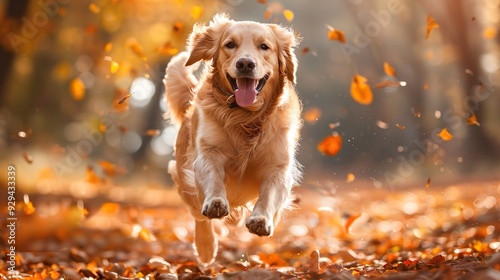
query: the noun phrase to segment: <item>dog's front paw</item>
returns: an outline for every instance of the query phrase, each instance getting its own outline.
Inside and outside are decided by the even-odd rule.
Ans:
[[[229,213],[229,203],[226,198],[217,197],[206,200],[205,201],[203,205],[202,212],[203,215],[211,219],[216,218],[222,218],[228,215]]]
[[[246,221],[246,226],[249,230],[250,232],[260,236],[269,236],[273,234],[273,229],[274,231],[273,225],[271,220],[263,216],[250,216]]]

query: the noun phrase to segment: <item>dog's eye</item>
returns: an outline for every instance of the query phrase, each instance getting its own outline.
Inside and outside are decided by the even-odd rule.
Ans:
[[[262,45],[260,46],[262,50],[268,50],[269,48],[266,44],[262,43],[264,44],[260,44]]]
[[[231,41],[232,42],[229,42],[224,46],[229,49],[233,49],[235,47],[235,43]]]

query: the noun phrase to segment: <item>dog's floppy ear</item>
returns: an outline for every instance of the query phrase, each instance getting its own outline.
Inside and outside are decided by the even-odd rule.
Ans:
[[[221,35],[225,28],[231,21],[226,14],[216,14],[208,26],[200,24],[196,24],[193,28],[193,31],[190,35],[188,41],[188,51],[190,52],[190,56],[185,65],[188,66],[193,64],[198,61],[203,60],[208,60],[212,58],[216,52],[218,47],[218,43]]]
[[[280,73],[285,74],[289,81],[295,84],[296,82],[296,70],[298,61],[294,52],[295,47],[297,47],[301,39],[293,33],[293,30],[274,24],[270,24],[269,26],[274,33],[277,41],[279,56],[280,69]]]

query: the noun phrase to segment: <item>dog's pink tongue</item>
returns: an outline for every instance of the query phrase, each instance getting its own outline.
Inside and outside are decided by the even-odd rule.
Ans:
[[[241,107],[246,107],[251,105],[255,101],[257,93],[256,88],[258,80],[256,80],[248,78],[240,78],[236,79],[238,89],[236,89],[234,93],[235,95],[236,103]]]

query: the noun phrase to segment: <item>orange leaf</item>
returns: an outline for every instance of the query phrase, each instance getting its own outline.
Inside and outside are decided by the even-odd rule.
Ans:
[[[406,128],[407,127],[398,123],[395,125],[395,126],[401,130],[405,130]]]
[[[324,155],[330,156],[334,156],[339,153],[342,147],[342,139],[340,135],[330,135],[326,137],[317,145],[317,147],[318,151],[322,153]]]
[[[329,28],[328,35],[328,39],[331,40],[336,40],[343,43],[346,43],[345,36],[343,32],[332,27],[328,25],[327,26],[328,30]]]
[[[129,108],[128,100],[131,96],[131,94],[128,94],[124,95],[125,92],[121,90],[118,89],[116,92],[115,96],[115,100],[113,102],[113,106],[116,111],[121,112],[127,111]]]
[[[36,209],[33,205],[31,201],[26,202],[23,208],[24,212],[26,215],[30,215],[34,213]]]
[[[33,159],[31,155],[26,152],[23,152],[23,157],[27,163],[31,164],[33,161]]]
[[[348,173],[347,176],[346,182],[347,182],[349,183],[354,181],[355,179],[355,175],[352,173]]]
[[[430,176],[427,180],[426,184],[425,185],[426,188],[429,188],[430,186],[431,180]]]
[[[172,46],[170,42],[168,42],[163,45],[163,46],[156,48],[156,51],[160,54],[164,54],[172,56],[178,53],[179,50],[177,48],[173,47]]]
[[[106,161],[98,161],[99,166],[101,167],[103,171],[106,175],[111,177],[114,176],[125,173],[125,171],[124,167],[118,166],[110,162]]]
[[[301,54],[304,55],[308,53],[309,53],[310,50],[309,47],[304,47],[303,49],[302,47]]]
[[[107,42],[109,43],[106,43],[104,47],[104,51],[108,53],[109,52],[111,51],[113,46],[111,42]]]
[[[316,123],[319,119],[321,117],[321,113],[322,113],[320,109],[316,107],[315,107],[308,109],[304,114],[304,120],[309,123],[312,124]]]
[[[195,5],[191,10],[191,15],[194,20],[195,18],[195,20],[200,18],[203,12],[203,7],[198,5]]]
[[[359,103],[364,105],[368,105],[372,103],[373,99],[373,94],[370,87],[367,83],[367,79],[361,75],[355,74],[353,77],[351,84],[351,95],[354,100]]]
[[[488,39],[494,39],[496,37],[497,33],[497,32],[496,28],[492,27],[488,27],[483,30],[483,38]]]
[[[384,81],[374,85],[373,87],[378,89],[379,88],[392,87],[396,87],[400,86],[400,82],[396,81],[393,81],[388,80]]]
[[[346,232],[349,232],[350,227],[351,227],[355,220],[357,220],[361,215],[361,213],[359,213],[357,214],[351,215],[347,218],[346,223],[344,228]]]
[[[468,119],[467,117],[467,123],[470,125],[475,125],[480,126],[480,124],[477,120],[477,116],[473,113]]]
[[[438,135],[439,137],[445,141],[449,141],[449,140],[453,139],[453,136],[448,132],[449,131],[445,128],[444,127]]]
[[[126,44],[129,49],[141,59],[143,60],[147,60],[146,56],[145,55],[143,47],[138,43],[136,39],[131,37],[127,39]]]
[[[267,254],[263,253],[259,253],[259,256],[261,260],[265,263],[270,266],[276,266],[281,267],[288,266],[288,263],[285,261],[276,253]]]
[[[70,83],[70,92],[73,99],[77,101],[81,101],[85,96],[85,86],[82,80],[78,78],[74,78]]]
[[[426,19],[427,23],[426,30],[426,34],[425,39],[428,39],[433,28],[434,29],[439,27],[439,26],[435,20],[435,19],[429,16],[427,16]]]
[[[285,9],[283,12],[284,17],[286,18],[288,22],[289,22],[293,21],[294,17],[294,13],[290,10],[289,9]]]
[[[432,259],[428,261],[428,264],[433,264],[435,265],[444,264],[446,260],[443,255],[438,255],[432,258]]]
[[[104,214],[110,215],[114,215],[118,213],[120,209],[120,205],[116,203],[108,202],[107,202],[103,204],[102,205],[99,210],[101,212]]]
[[[95,174],[95,173],[91,166],[87,167],[86,177],[86,181],[90,183],[97,184],[101,183],[101,178]]]
[[[115,61],[111,61],[110,66],[110,73],[113,74],[117,73],[120,67],[119,63]]]
[[[385,73],[389,76],[396,77],[396,72],[392,66],[389,63],[385,62],[384,63],[384,69]]]
[[[100,7],[98,6],[94,3],[90,3],[89,5],[89,9],[92,13],[96,14],[100,13]]]
[[[183,23],[178,21],[174,23],[173,26],[173,30],[176,32],[181,32],[183,29]]]
[[[160,130],[154,129],[148,129],[145,134],[148,136],[151,136],[152,137],[160,134],[161,132]]]
[[[266,20],[271,18],[273,14],[273,10],[271,8],[267,8],[263,16],[265,20],[266,18]]]

